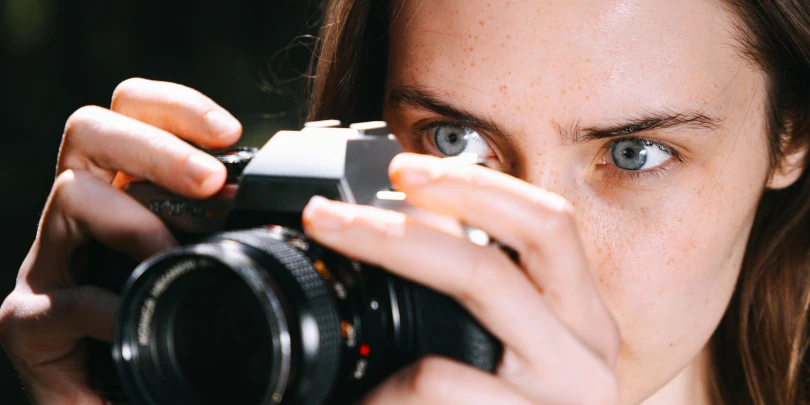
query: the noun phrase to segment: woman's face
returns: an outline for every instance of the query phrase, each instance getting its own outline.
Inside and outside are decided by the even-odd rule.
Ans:
[[[725,311],[736,281],[759,197],[767,183],[768,163],[764,114],[764,75],[740,56],[731,12],[708,0],[604,0],[528,1],[465,0],[409,1],[397,12],[391,30],[385,118],[407,150],[442,155],[474,152],[486,158],[491,166],[566,197],[576,208],[580,233],[601,292],[619,324],[622,336],[622,348],[617,370],[623,403],[636,403],[667,386],[662,393],[700,377],[699,356]]]

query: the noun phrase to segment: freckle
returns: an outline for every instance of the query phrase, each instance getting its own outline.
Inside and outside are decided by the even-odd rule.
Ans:
[[[497,105],[493,103],[491,106],[493,109],[497,109]]]
[[[483,20],[479,20],[479,24],[482,26],[486,25],[485,24],[485,21]]]
[[[585,99],[588,100],[590,99],[589,95],[586,95]]]
[[[671,347],[675,346],[673,345],[675,344],[671,342],[669,345]]]
[[[562,95],[565,95],[566,94],[566,90],[564,88],[562,91]]]
[[[511,35],[507,35],[507,37],[506,35],[507,39],[511,39]]]
[[[471,62],[470,65],[472,67],[476,66],[475,65],[475,62]]]
[[[592,60],[590,58],[586,58],[585,60],[586,62],[590,62]]]

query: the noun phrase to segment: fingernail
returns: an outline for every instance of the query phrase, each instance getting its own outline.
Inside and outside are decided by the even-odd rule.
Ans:
[[[204,156],[206,155],[193,154],[186,160],[185,170],[188,176],[199,185],[203,184],[207,179],[219,169],[221,164],[212,157]]]
[[[316,228],[328,230],[338,230],[343,228],[353,221],[354,215],[350,206],[346,206],[342,204],[334,203],[320,196],[313,196],[310,200],[304,210],[302,222],[306,228]]]
[[[232,135],[240,130],[241,126],[236,119],[219,110],[212,110],[205,114],[205,117],[210,133],[216,137],[220,137]]]

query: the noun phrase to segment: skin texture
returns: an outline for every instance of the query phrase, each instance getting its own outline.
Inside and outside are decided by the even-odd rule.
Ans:
[[[705,345],[723,315],[735,283],[758,199],[769,178],[763,108],[764,77],[737,54],[731,14],[710,1],[525,1],[447,0],[443,1],[405,1],[391,28],[388,91],[400,86],[418,86],[443,101],[500,126],[510,139],[505,140],[479,130],[497,154],[492,165],[565,197],[575,208],[577,224],[597,288],[618,323],[622,341],[616,369],[622,404],[649,404],[702,403],[705,399]],[[608,127],[656,111],[699,111],[717,120],[713,128],[684,126],[634,134],[670,145],[684,161],[665,164],[666,170],[637,178],[622,176],[602,157],[609,140],[593,140],[575,144],[563,141],[561,133],[576,127]],[[439,114],[409,105],[394,105],[384,115],[395,134],[411,134],[417,121],[443,118]],[[407,149],[418,152],[436,152],[428,136],[400,136]]]
[[[201,198],[210,196],[223,186],[226,175],[225,167],[216,159],[180,140],[181,138],[214,148],[220,148],[235,142],[241,134],[241,126],[229,113],[199,92],[176,84],[129,78],[115,89],[110,109],[94,106],[81,107],[67,119],[58,161],[56,178],[39,226],[37,236],[18,273],[16,287],[0,306],[0,342],[25,384],[29,398],[34,404],[101,404],[105,403],[86,384],[82,336],[111,341],[113,318],[119,298],[105,289],[78,284],[76,278],[84,269],[74,261],[77,248],[91,238],[140,260],[178,244],[160,219],[112,184],[115,179],[132,176],[148,180],[180,195]]]
[[[791,185],[802,170],[779,171],[769,178],[763,106],[764,76],[737,55],[730,14],[710,1],[540,1],[406,0],[393,18],[385,118],[407,151],[393,160],[388,171],[392,182],[418,210],[416,215],[313,198],[302,215],[307,235],[343,254],[377,265],[454,297],[504,343],[504,359],[493,375],[444,359],[424,358],[383,383],[362,401],[364,405],[419,404],[465,405],[636,404],[707,404],[707,343],[731,297],[758,198],[765,188]],[[101,289],[76,283],[82,269],[75,250],[91,238],[142,259],[178,243],[157,217],[120,190],[124,178],[142,178],[183,196],[206,198],[221,189],[226,173],[221,163],[177,138],[218,149],[237,141],[242,127],[228,112],[197,91],[170,83],[131,78],[117,87],[110,108],[82,107],[67,120],[55,180],[36,238],[18,274],[16,288],[0,306],[0,343],[18,370],[35,404],[104,403],[85,383],[82,336],[110,340],[117,297]],[[432,141],[437,120],[455,125],[460,112],[475,150],[490,168],[425,155],[441,155]],[[631,172],[614,166],[615,137],[644,137],[656,167]],[[513,261],[497,247],[475,245],[444,224],[460,222],[479,228],[515,250],[520,259]],[[430,99],[445,106],[438,112],[424,107]]]

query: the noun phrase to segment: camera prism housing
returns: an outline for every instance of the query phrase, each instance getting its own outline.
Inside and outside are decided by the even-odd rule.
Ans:
[[[281,404],[320,405],[352,403],[401,368],[426,355],[444,356],[493,372],[502,354],[502,345],[453,299],[377,268],[344,257],[308,239],[302,232],[301,212],[312,196],[397,210],[408,206],[392,189],[387,174],[388,164],[402,150],[383,122],[359,123],[342,129],[336,121],[308,123],[302,131],[279,131],[261,149],[239,149],[215,155],[228,167],[228,183],[219,194],[208,199],[194,200],[174,195],[154,185],[142,182],[128,185],[127,192],[163,219],[184,246],[157,254],[138,265],[97,244],[91,252],[87,281],[121,293],[112,346],[96,341],[88,342],[88,373],[92,387],[114,403],[156,404]]]

